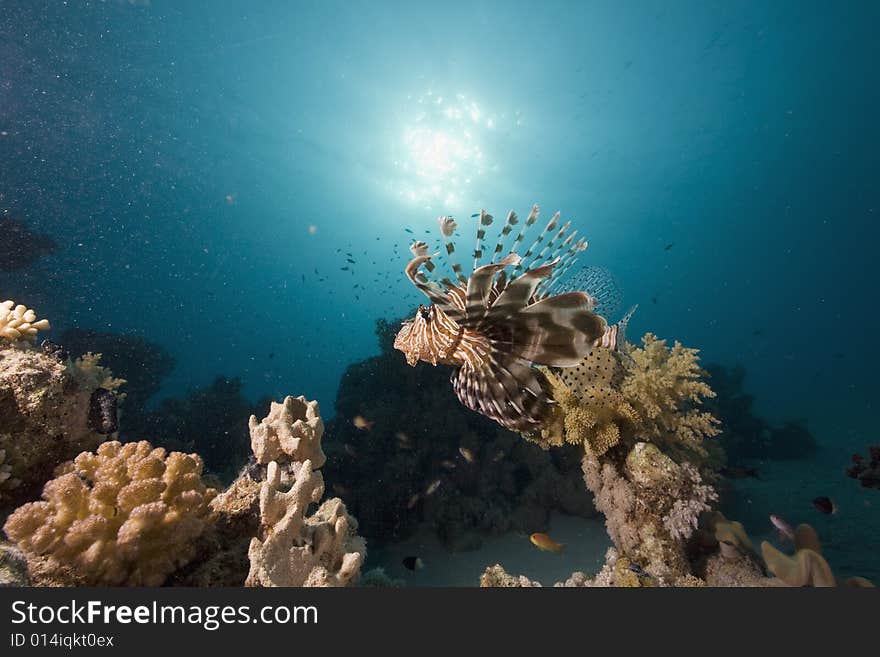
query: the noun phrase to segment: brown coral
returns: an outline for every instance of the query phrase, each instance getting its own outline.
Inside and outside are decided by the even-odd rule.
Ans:
[[[295,586],[316,587],[345,586],[358,578],[366,550],[363,539],[357,535],[357,521],[348,514],[342,501],[338,498],[326,499],[312,516],[307,515],[309,505],[320,501],[324,491],[323,476],[313,469],[311,461],[293,464],[293,484],[289,491],[282,490],[282,474],[279,465],[273,461],[268,465],[267,476],[260,489],[260,513],[263,527],[262,538],[253,538],[248,552],[251,566],[246,582],[246,586]]]
[[[786,555],[766,541],[761,543],[761,550],[768,569],[776,578],[776,583],[796,587],[834,587],[839,584],[830,567],[821,553],[821,546],[817,533],[810,525],[802,524],[795,529],[794,537],[795,551],[794,555]],[[870,581],[861,577],[848,578],[845,585],[855,587],[874,587]]]
[[[112,377],[109,371],[97,364],[97,357],[91,355],[76,362],[62,362],[33,348],[3,347],[0,341],[0,451],[4,452],[4,471],[8,472],[5,483],[0,483],[0,506],[11,506],[37,496],[43,483],[50,479],[55,466],[73,458],[80,452],[94,449],[107,437],[91,428],[89,418],[92,395],[101,387],[116,392],[122,381]]]
[[[153,447],[145,441],[123,445],[113,441],[102,444],[95,453],[85,452],[58,468],[58,477],[45,484],[42,501],[26,504],[15,511],[6,522],[4,530],[32,559],[43,562],[37,570],[57,573],[71,567],[88,584],[161,586],[169,573],[189,560],[193,553],[193,543],[209,522],[209,503],[217,491],[206,487],[201,478],[202,463],[199,457]]]
[[[539,582],[531,580],[524,576],[510,575],[499,563],[486,568],[479,581],[480,588],[506,588],[510,587],[523,588],[540,587],[542,586]]]

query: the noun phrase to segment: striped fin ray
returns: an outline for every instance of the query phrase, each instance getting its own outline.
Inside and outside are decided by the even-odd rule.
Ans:
[[[452,237],[457,229],[457,224],[453,218],[449,216],[440,216],[438,220],[442,234],[445,240],[445,247],[448,261],[457,279],[462,283],[466,283],[467,278],[463,273],[462,266],[454,259],[455,245]]]
[[[547,382],[543,375],[527,362],[517,358],[500,359],[494,357],[473,366],[469,363],[453,372],[451,379],[455,393],[463,405],[496,421],[509,430],[519,432],[532,430],[540,426],[546,417],[552,402]]]
[[[513,228],[518,222],[518,216],[516,212],[510,209],[505,224],[500,232],[498,239],[494,248],[491,261],[494,262],[503,250],[507,236],[512,232]]]
[[[558,212],[553,215],[545,228],[528,248],[522,257],[522,261],[518,267],[514,271],[515,274],[524,269],[524,262],[531,257],[537,247],[542,243],[546,236],[556,230],[559,220],[560,212]]]
[[[521,245],[528,230],[538,219],[540,212],[539,206],[536,203],[532,208],[523,225],[516,237],[511,247],[511,252],[516,252]]]
[[[418,257],[427,255],[429,249],[427,243],[420,241],[416,241],[409,247],[413,257]],[[434,271],[435,267],[434,263],[430,260],[425,261],[423,266],[429,273]]]
[[[482,242],[485,237],[487,227],[493,223],[494,219],[492,215],[481,209],[479,219],[479,224],[477,230],[476,245],[475,243],[473,270],[477,270],[480,261],[483,255],[482,246]]]
[[[525,266],[526,271],[537,266],[541,263],[545,263],[555,259],[555,258],[562,249],[565,243],[562,239],[570,227],[571,223],[570,221],[564,224],[556,234],[533,259],[532,261]]]
[[[421,291],[435,304],[454,319],[460,317],[462,313],[454,304],[449,292],[436,282],[429,279],[419,270],[425,263],[430,261],[435,256],[429,255],[422,255],[414,258],[408,263],[405,269],[405,273],[414,286]]]
[[[596,343],[596,346],[604,347],[616,351],[620,351],[626,343],[625,331],[628,324],[638,307],[637,303],[615,324],[608,326],[606,330]]]
[[[541,287],[542,294],[552,294],[558,283],[563,277],[566,272],[577,262],[577,256],[589,246],[585,239],[580,238],[569,247],[568,251],[561,257],[559,266],[555,269],[553,274]],[[570,235],[565,244],[575,237],[576,231]]]

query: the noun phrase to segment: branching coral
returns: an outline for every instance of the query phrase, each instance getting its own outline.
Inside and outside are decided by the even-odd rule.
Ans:
[[[321,468],[327,460],[320,444],[324,429],[317,401],[307,401],[304,396],[296,397],[287,396],[281,404],[272,402],[268,416],[258,423],[256,416],[251,416],[250,421],[251,446],[258,463],[265,465],[272,461],[286,462],[310,460],[315,468]]]
[[[627,351],[631,362],[621,386],[621,391],[637,410],[640,418],[639,434],[641,439],[657,443],[674,452],[689,451],[701,456],[707,455],[702,439],[718,435],[718,420],[708,412],[696,408],[704,398],[711,398],[716,395],[700,377],[704,374],[697,364],[697,350],[686,348],[676,341],[672,349],[666,348],[666,342],[649,333],[642,338],[643,347],[632,347]]]
[[[269,462],[267,477],[260,490],[260,513],[264,530],[263,539],[253,538],[249,550],[251,569],[246,581],[247,586],[346,586],[359,576],[365,553],[365,543],[357,534],[357,523],[347,512],[341,500],[337,498],[326,500],[311,517],[307,515],[309,504],[320,502],[324,489],[323,476],[313,469],[310,460],[294,464],[293,484],[289,491],[282,491],[281,470],[276,462]]]
[[[193,543],[210,522],[209,503],[217,491],[205,486],[201,478],[202,463],[199,457],[153,447],[145,441],[123,445],[113,441],[102,444],[95,453],[83,452],[73,461],[59,467],[57,477],[46,484],[42,501],[25,504],[8,518],[3,531],[33,559],[44,557],[50,571],[73,567],[87,584],[160,586],[174,569],[186,563],[193,555]]]
[[[45,319],[38,320],[35,312],[23,305],[16,305],[11,299],[0,303],[0,339],[9,342],[28,341],[33,342],[36,338],[39,330],[45,331],[50,329],[49,321]]]

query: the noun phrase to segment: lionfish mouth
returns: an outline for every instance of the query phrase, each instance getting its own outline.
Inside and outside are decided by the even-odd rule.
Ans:
[[[481,264],[486,229],[495,221],[490,214],[480,211],[472,270],[468,276],[455,258],[455,245],[452,239],[458,225],[452,217],[439,217],[449,276],[438,278],[434,258],[425,242],[417,241],[410,247],[413,257],[406,267],[406,276],[432,303],[418,308],[415,317],[404,322],[394,341],[394,347],[403,352],[410,366],[420,361],[453,366],[452,386],[461,403],[513,431],[524,432],[540,428],[546,422],[552,402],[547,380],[535,366],[572,367],[578,365],[596,344],[617,339],[619,327],[615,324],[613,338],[608,338],[610,328],[604,318],[594,312],[597,300],[585,290],[564,291],[560,283],[587,245],[585,239],[576,239],[576,231],[569,232],[570,221],[560,226],[557,212],[528,248],[518,255],[528,231],[538,221],[539,209],[535,204],[513,241],[508,254],[501,258],[505,242],[519,222],[516,212],[510,211],[487,264]]]

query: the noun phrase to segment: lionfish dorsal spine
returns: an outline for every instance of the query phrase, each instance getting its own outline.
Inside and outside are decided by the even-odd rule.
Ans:
[[[518,222],[518,216],[516,212],[510,209],[505,224],[500,233],[493,252],[492,259],[493,263],[504,249],[504,243],[508,235],[512,232],[513,228]]]
[[[557,244],[565,234],[570,226],[570,222],[566,222],[560,229],[552,239],[550,239],[544,247],[525,268],[527,270],[546,262],[554,259],[558,252],[562,248],[562,244]]]
[[[543,231],[541,231],[531,245],[528,247],[523,255],[523,260],[515,271],[515,274],[524,269],[528,269],[525,266],[525,262],[532,256],[536,249],[544,240],[546,236],[556,230],[559,221],[560,213],[558,212],[553,215]],[[536,264],[534,259],[529,264],[530,267]]]
[[[479,223],[477,228],[476,241],[474,251],[474,255],[473,270],[476,270],[483,255],[482,242],[485,237],[487,227],[493,223],[494,219],[492,215],[481,209],[479,217]]]
[[[460,283],[466,283],[467,277],[463,274],[463,270],[461,266],[454,257],[455,249],[455,244],[452,238],[457,228],[457,224],[452,216],[442,216],[437,219],[440,225],[441,233],[445,239],[445,247],[447,255],[447,259],[452,268],[453,272]]]

